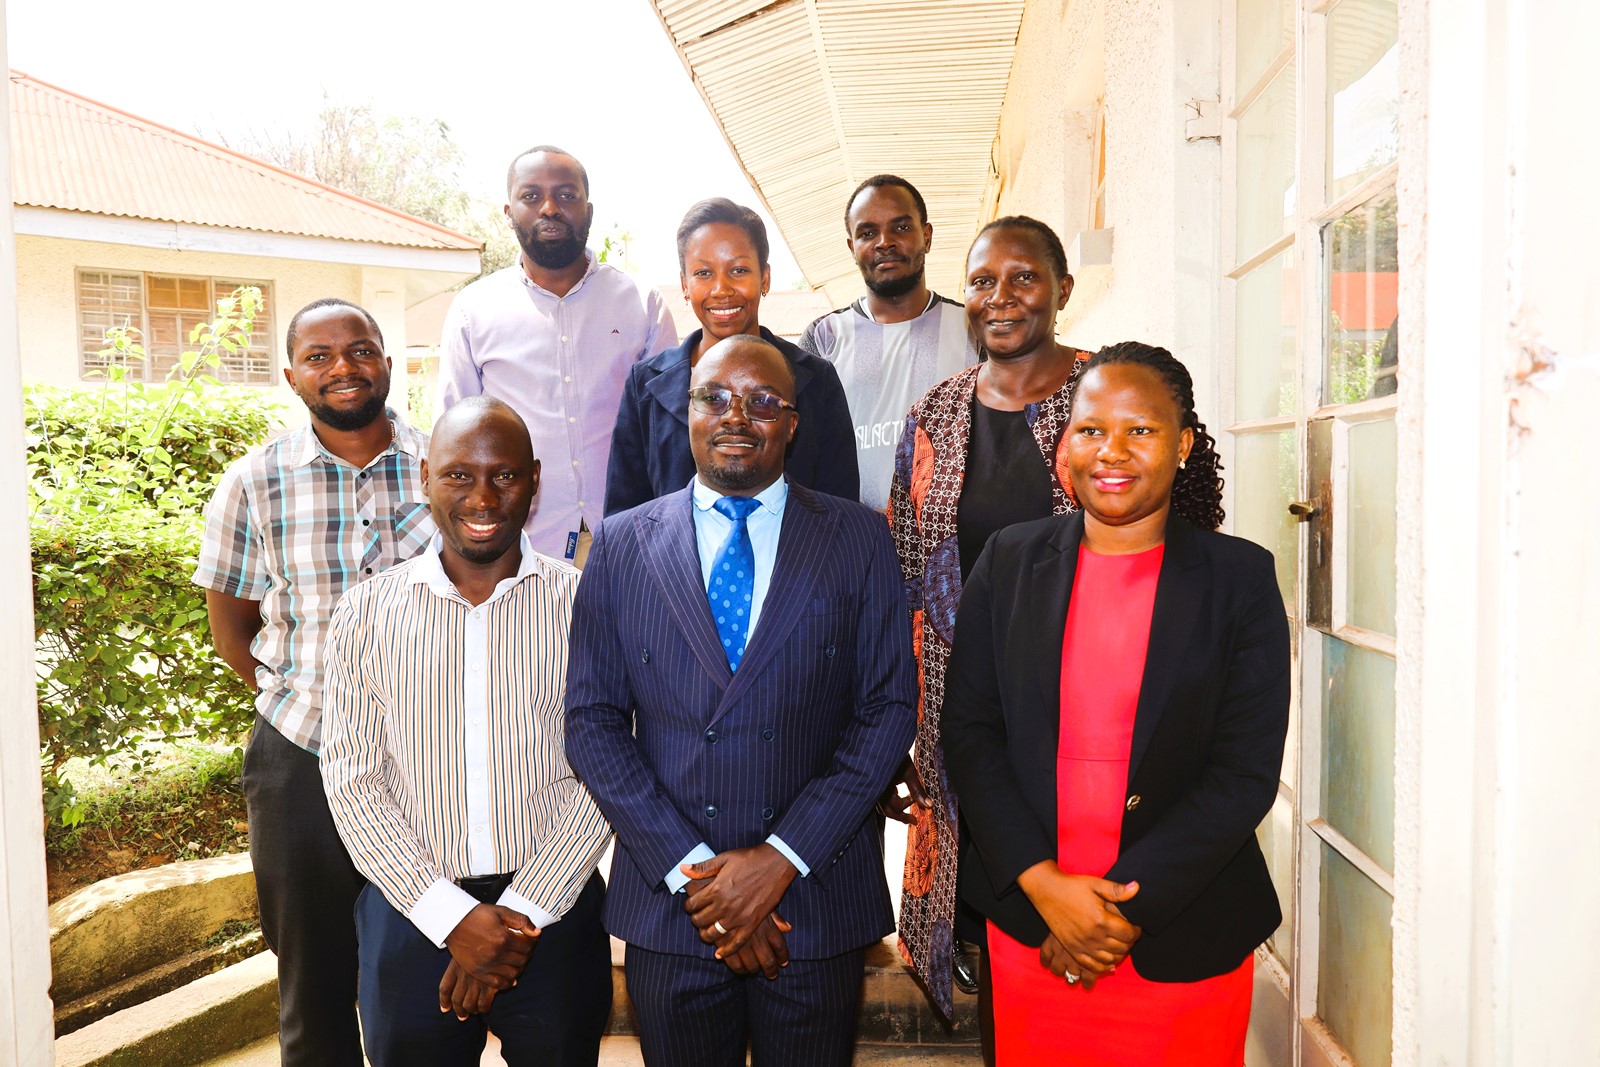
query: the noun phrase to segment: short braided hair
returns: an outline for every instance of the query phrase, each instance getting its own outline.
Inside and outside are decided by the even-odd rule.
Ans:
[[[1067,279],[1070,275],[1065,249],[1059,237],[1049,225],[1035,218],[1023,214],[998,218],[983,227],[975,239],[973,244],[991,231],[1003,229],[1029,231],[1040,241],[1052,266],[1056,270],[1058,282]]]
[[[1224,483],[1220,473],[1222,468],[1213,439],[1195,412],[1192,378],[1187,368],[1166,349],[1132,341],[1110,345],[1101,349],[1084,365],[1078,381],[1098,367],[1118,364],[1144,366],[1155,372],[1169,388],[1180,409],[1182,427],[1193,431],[1193,444],[1184,466],[1176,472],[1171,494],[1172,509],[1194,526],[1214,531],[1222,525],[1225,515],[1221,502]]]

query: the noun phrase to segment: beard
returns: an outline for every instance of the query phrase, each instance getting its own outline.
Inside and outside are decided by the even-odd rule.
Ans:
[[[375,392],[362,405],[353,409],[337,408],[318,400],[306,399],[307,408],[316,419],[335,430],[347,432],[363,429],[386,414],[387,387],[381,394]]]
[[[538,221],[531,227],[524,229],[513,222],[512,227],[523,252],[537,266],[549,270],[558,270],[569,266],[584,254],[592,220],[585,223],[575,232],[569,224],[561,223],[568,230],[565,237],[553,240],[540,238],[536,232]]]
[[[864,275],[864,281],[873,294],[881,298],[892,299],[907,295],[917,288],[924,278],[925,268],[919,265],[916,270],[897,278],[875,279],[869,275]]]

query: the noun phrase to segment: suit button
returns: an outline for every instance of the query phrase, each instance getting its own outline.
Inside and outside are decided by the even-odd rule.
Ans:
[[[761,738],[765,741],[771,741],[774,736],[774,731],[770,726],[761,730]]]
[[[835,645],[831,644],[825,648],[824,653],[826,658],[831,659],[835,657],[836,651]]]
[[[711,744],[715,744],[719,741],[719,736],[713,729],[708,729],[705,733],[705,739]]]
[[[648,664],[650,658],[648,650],[644,649],[641,654],[641,659],[643,663]]]
[[[718,815],[718,809],[713,805],[709,805],[704,809],[704,813],[707,819],[715,819]]]
[[[761,812],[763,820],[769,821],[775,816],[775,809],[770,806],[763,808],[762,813]]]
[[[1141,801],[1141,797],[1136,794],[1131,796],[1127,799],[1126,806],[1126,811],[1131,812],[1137,809]]]

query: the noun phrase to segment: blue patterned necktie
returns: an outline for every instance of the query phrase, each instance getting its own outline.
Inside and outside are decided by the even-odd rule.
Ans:
[[[707,591],[709,605],[731,670],[736,671],[747,643],[754,586],[754,562],[753,549],[747,528],[748,517],[759,505],[754,498],[722,496],[712,506],[734,523],[727,539],[713,560]]]

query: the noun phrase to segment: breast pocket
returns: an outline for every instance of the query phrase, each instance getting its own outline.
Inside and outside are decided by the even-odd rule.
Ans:
[[[856,613],[856,596],[846,593],[837,595],[813,598],[801,622],[801,639],[810,643],[820,653],[824,667],[844,667],[850,663],[855,641]]]
[[[403,501],[394,505],[394,540],[396,561],[407,560],[418,554],[431,538],[435,528],[427,501]]]

